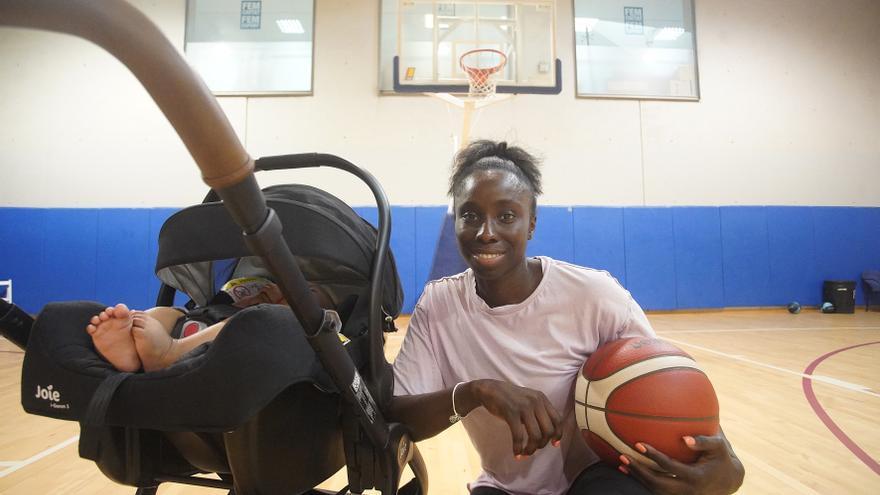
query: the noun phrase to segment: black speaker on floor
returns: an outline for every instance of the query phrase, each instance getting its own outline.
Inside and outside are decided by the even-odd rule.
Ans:
[[[835,308],[835,313],[854,313],[855,305],[855,293],[856,281],[830,280],[826,280],[823,284],[823,302],[830,302]]]

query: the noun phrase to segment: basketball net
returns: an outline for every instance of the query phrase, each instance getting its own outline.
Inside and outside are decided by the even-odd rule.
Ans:
[[[463,110],[461,132],[457,139],[453,135],[453,150],[457,151],[467,146],[470,140],[470,130],[476,122],[479,115],[477,111],[488,105],[502,101],[514,95],[511,94],[498,95],[496,92],[498,75],[507,63],[507,57],[503,52],[493,49],[476,49],[465,52],[459,59],[460,68],[468,75],[469,89],[467,96],[457,96],[447,93],[431,93],[431,95],[443,100],[447,103]]]
[[[477,49],[468,51],[461,55],[459,60],[461,69],[468,75],[469,81],[469,97],[485,98],[496,94],[497,74],[503,69],[507,62],[507,57],[503,52],[493,49]],[[497,58],[497,62],[485,62],[486,59],[492,60]]]

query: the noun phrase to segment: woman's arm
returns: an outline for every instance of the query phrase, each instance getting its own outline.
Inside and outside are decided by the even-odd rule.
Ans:
[[[450,418],[453,415],[451,401],[452,388],[425,394],[396,396],[392,398],[388,415],[388,420],[405,424],[410,429],[414,441],[421,441],[439,434],[451,425]],[[458,399],[465,385],[459,387],[456,394]],[[463,409],[459,409],[459,414],[464,415]],[[461,408],[457,402],[457,408]]]
[[[484,379],[463,383],[455,392],[455,409],[462,417],[479,407],[485,407],[489,413],[505,421],[510,428],[514,455],[530,455],[550,442],[557,446],[561,436],[561,417],[543,393],[497,380]],[[451,425],[450,418],[453,414],[452,401],[453,388],[426,394],[393,397],[388,418],[408,425],[416,441],[427,439],[443,431]]]

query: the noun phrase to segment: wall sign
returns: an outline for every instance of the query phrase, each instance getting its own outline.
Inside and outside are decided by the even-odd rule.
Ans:
[[[624,7],[624,16],[625,34],[644,34],[644,24],[643,7]]]
[[[241,1],[240,25],[240,29],[261,29],[261,1],[256,1],[248,0],[246,1]]]

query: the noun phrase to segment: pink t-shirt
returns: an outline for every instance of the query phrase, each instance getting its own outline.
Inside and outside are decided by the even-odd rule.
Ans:
[[[483,472],[469,487],[488,485],[515,495],[552,495],[565,493],[580,472],[598,459],[581,439],[574,414],[574,387],[577,375],[585,360],[601,344],[624,337],[655,335],[645,314],[628,292],[607,272],[582,267],[540,256],[543,270],[542,281],[533,293],[519,304],[490,308],[476,293],[472,270],[428,283],[414,311],[400,353],[394,363],[395,395],[410,395],[428,393],[453,387],[457,382],[491,378],[542,391],[565,419],[561,447],[548,446],[521,460],[514,459],[510,430],[504,421],[493,416],[480,406],[463,419],[463,423],[481,459]]]

